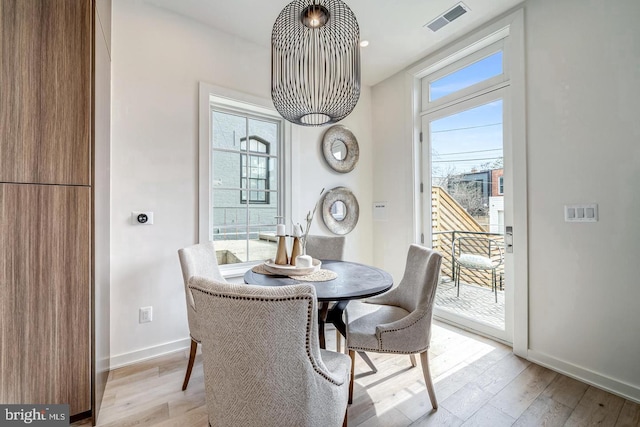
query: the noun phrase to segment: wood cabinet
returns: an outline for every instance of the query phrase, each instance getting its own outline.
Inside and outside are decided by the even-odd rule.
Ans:
[[[93,309],[94,225],[93,207],[95,200],[93,181],[94,61],[93,55],[95,6],[93,0],[0,0],[0,403],[69,403],[72,419],[95,415],[95,393],[94,324],[98,323],[104,332],[109,313],[96,315]],[[102,343],[109,340],[107,329],[100,337]],[[102,300],[108,295],[108,282],[107,291],[101,290]],[[108,353],[108,346],[101,345],[102,353]]]
[[[91,191],[88,187],[45,185],[0,184],[0,305],[1,345],[0,368],[0,403],[69,403],[71,415],[91,410],[90,371],[91,354],[90,323]]]
[[[90,0],[0,0],[0,182],[90,185],[91,163],[91,82],[92,4]]]

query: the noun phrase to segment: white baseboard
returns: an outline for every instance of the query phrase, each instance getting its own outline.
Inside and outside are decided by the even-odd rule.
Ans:
[[[191,337],[186,338],[142,349],[127,353],[125,353],[111,357],[110,362],[110,369],[112,370],[144,361],[150,359],[190,348],[191,342]]]
[[[640,389],[639,387],[598,373],[590,370],[536,351],[529,349],[527,359],[535,363],[550,369],[599,388],[634,402],[640,403]]]

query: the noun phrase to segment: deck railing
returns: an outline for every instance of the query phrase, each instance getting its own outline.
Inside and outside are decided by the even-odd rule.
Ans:
[[[276,225],[277,207],[271,206],[255,206],[251,205],[249,209],[249,215],[247,215],[247,210],[246,206],[234,207],[213,207],[213,214],[214,218],[213,235],[213,240],[229,240],[260,239],[260,234],[269,232],[275,233]]]

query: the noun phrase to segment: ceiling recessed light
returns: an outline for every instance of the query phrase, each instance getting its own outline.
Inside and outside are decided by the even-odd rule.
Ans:
[[[367,40],[363,40],[360,42],[360,46],[363,47],[367,47],[369,45],[369,41]]]

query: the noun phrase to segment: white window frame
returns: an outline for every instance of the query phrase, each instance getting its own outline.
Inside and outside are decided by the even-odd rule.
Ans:
[[[270,100],[234,90],[200,82],[199,89],[199,201],[198,235],[200,243],[210,241],[212,230],[212,220],[210,216],[212,197],[212,166],[211,162],[212,138],[211,110],[213,106],[219,111],[237,112],[258,118],[262,117],[279,121],[281,125],[282,141],[278,148],[279,175],[278,180],[278,200],[279,210],[286,224],[291,215],[291,125],[278,114]],[[238,264],[221,265],[220,270],[224,277],[229,278],[242,276],[248,270],[262,261],[252,261]]]
[[[504,38],[491,44],[472,52],[452,63],[445,65],[441,64],[442,68],[435,70],[429,72],[426,78],[422,79],[422,110],[425,111],[434,109],[438,107],[443,107],[453,102],[458,102],[461,98],[481,92],[486,89],[495,87],[501,83],[509,81],[509,71],[507,66],[508,60],[505,50]],[[467,67],[502,50],[502,73],[479,82],[434,100],[430,100],[430,84],[433,82]]]
[[[526,188],[526,153],[525,68],[524,11],[522,8],[500,17],[435,53],[406,71],[407,93],[411,94],[407,103],[414,115],[406,122],[407,132],[412,138],[414,189],[414,242],[429,241],[431,232],[427,229],[422,237],[422,227],[423,207],[420,195],[422,162],[420,136],[422,125],[421,115],[449,106],[447,104],[469,99],[505,87],[509,93],[505,100],[505,113],[510,119],[504,129],[505,133],[512,141],[513,151],[504,153],[516,167],[504,171],[516,188]],[[460,99],[458,91],[456,95],[457,101],[446,101],[442,97],[428,107],[423,102],[421,86],[422,79],[468,56],[501,40],[504,42],[503,66],[504,75],[508,77],[509,83],[497,83],[492,87],[468,89],[478,92],[469,94]],[[515,251],[513,255],[513,272],[514,288],[511,293],[512,302],[510,311],[505,314],[513,319],[513,350],[516,355],[526,358],[529,350],[528,337],[528,263],[526,247],[528,249],[527,204],[527,195],[525,190],[513,195],[513,218],[505,218],[505,223],[514,226],[514,241],[524,251]]]
[[[504,193],[504,176],[502,175],[498,177],[498,195],[503,195]]]

